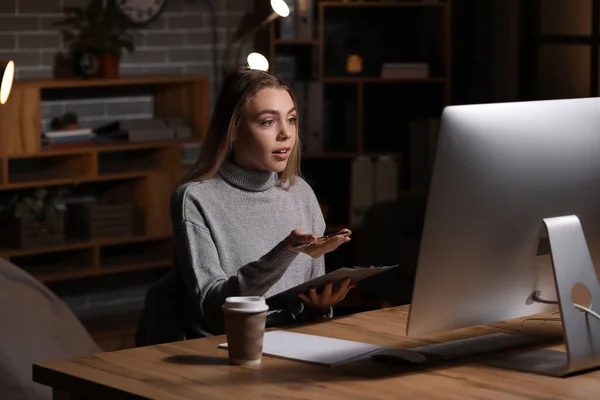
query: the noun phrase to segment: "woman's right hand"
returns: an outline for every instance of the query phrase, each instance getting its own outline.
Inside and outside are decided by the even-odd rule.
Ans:
[[[318,240],[317,236],[300,230],[294,229],[285,240],[286,248],[290,251],[296,253],[304,253],[314,258],[317,258],[338,248],[342,244],[351,240],[350,235],[352,231],[346,230],[350,233],[342,235],[334,236],[330,238]],[[303,244],[305,243],[312,243],[310,246],[295,248],[294,244]]]

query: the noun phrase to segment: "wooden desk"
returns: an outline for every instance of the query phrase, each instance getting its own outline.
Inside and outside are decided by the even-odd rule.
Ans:
[[[226,339],[221,336],[209,338],[105,353],[76,359],[46,362],[33,365],[33,381],[55,388],[55,399],[162,399],[166,400],[271,398],[300,399],[379,399],[417,398],[432,399],[597,399],[600,392],[600,372],[593,372],[564,379],[511,371],[487,366],[481,361],[467,360],[421,370],[414,370],[366,360],[331,368],[266,357],[261,366],[245,367],[228,365],[227,351],[216,347]],[[476,327],[418,340],[404,336],[408,308],[404,306],[362,313],[292,329],[295,331],[402,348],[500,331],[516,330],[520,324],[514,321],[483,327]],[[560,323],[532,321],[524,325],[524,332],[559,337],[561,333]],[[560,345],[552,348],[565,349]]]

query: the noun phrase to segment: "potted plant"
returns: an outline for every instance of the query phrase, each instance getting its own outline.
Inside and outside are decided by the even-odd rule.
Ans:
[[[64,40],[71,51],[76,69],[83,69],[88,68],[86,75],[97,75],[104,78],[117,78],[120,60],[124,49],[132,53],[135,48],[132,32],[134,26],[120,10],[114,0],[92,0],[85,8],[77,7],[63,7],[65,18],[53,24],[59,27]],[[94,57],[93,61],[90,57]]]
[[[19,249],[58,245],[65,243],[64,226],[64,211],[58,207],[59,201],[67,190],[60,188],[49,196],[47,190],[43,188],[37,188],[30,197],[15,196],[3,212],[0,227],[0,237],[3,243],[11,247]]]

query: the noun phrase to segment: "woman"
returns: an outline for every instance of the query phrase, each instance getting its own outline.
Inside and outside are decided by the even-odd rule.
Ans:
[[[318,202],[310,186],[299,175],[300,145],[298,137],[298,113],[293,91],[286,83],[269,73],[257,70],[239,69],[227,77],[218,97],[199,160],[171,197],[171,214],[176,250],[176,263],[171,272],[149,291],[146,301],[146,309],[137,334],[138,345],[225,333],[221,308],[226,297],[255,295],[268,297],[325,273],[324,255],[351,239],[347,234],[324,240],[316,240],[324,234],[325,224]],[[308,320],[331,316],[331,305],[340,301],[354,285],[347,280],[338,290],[333,291],[330,284],[319,295],[314,290],[308,295],[300,294],[298,303],[289,305],[285,310],[271,310],[267,322],[271,326],[296,320]],[[183,320],[183,338],[177,332],[175,320]],[[181,292],[187,293],[179,305],[175,299]],[[299,243],[311,243],[310,247],[295,247]]]

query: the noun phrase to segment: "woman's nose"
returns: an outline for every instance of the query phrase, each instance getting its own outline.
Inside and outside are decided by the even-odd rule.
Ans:
[[[287,124],[283,124],[278,135],[279,140],[286,140],[292,137],[295,127],[291,125]]]

